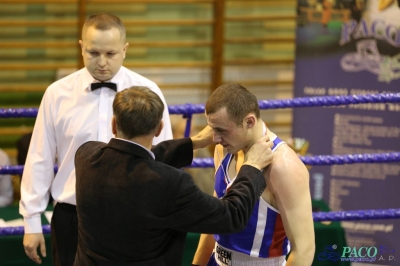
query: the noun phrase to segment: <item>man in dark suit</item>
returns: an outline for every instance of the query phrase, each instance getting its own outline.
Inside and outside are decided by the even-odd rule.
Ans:
[[[256,142],[247,154],[244,164],[232,185],[224,197],[219,199],[202,192],[194,183],[191,176],[178,168],[191,164],[193,157],[193,149],[205,147],[212,143],[213,134],[209,126],[192,138],[165,141],[152,148],[152,139],[161,132],[163,126],[162,117],[164,106],[157,94],[144,87],[133,87],[117,93],[113,103],[112,131],[115,136],[108,144],[95,141],[85,143],[78,149],[75,157],[77,210],[79,227],[78,248],[74,265],[93,265],[176,266],[181,265],[186,236],[186,232],[211,233],[232,233],[243,229],[247,223],[255,203],[266,186],[261,170],[272,161],[271,148],[272,144],[266,136]]]

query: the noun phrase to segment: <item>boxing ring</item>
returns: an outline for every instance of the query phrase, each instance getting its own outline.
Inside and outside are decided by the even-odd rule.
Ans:
[[[259,105],[261,110],[268,109],[290,108],[311,107],[324,107],[368,103],[400,103],[400,93],[381,93],[375,94],[339,96],[303,97],[299,98],[275,100],[260,100]],[[389,153],[350,154],[344,155],[331,155],[299,156],[305,165],[337,165],[360,163],[371,163],[400,162],[400,152],[393,152]],[[367,209],[365,210],[342,211],[322,212],[313,212],[313,218],[315,222],[328,221],[342,221],[361,220],[384,219],[396,219],[400,218],[400,209]],[[183,119],[187,119],[184,136],[188,138],[191,128],[192,116],[195,114],[204,114],[204,104],[183,104],[168,106],[170,115],[183,115]],[[0,119],[9,118],[33,118],[37,116],[38,108],[12,108],[4,109],[0,108]],[[0,236],[20,235],[24,235],[24,228],[21,226],[17,227],[0,227]],[[4,166],[0,166],[0,174],[21,174],[24,167],[23,165],[8,165]],[[214,167],[213,158],[194,158],[190,167]],[[50,234],[51,230],[50,225],[43,225],[43,234]],[[57,165],[53,169],[57,172]]]

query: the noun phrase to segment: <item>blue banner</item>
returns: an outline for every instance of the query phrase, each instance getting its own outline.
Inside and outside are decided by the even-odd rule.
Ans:
[[[400,92],[400,1],[386,0],[335,0],[312,1],[298,0],[298,20],[296,41],[295,90],[294,97],[328,96],[341,95],[370,94],[388,92]],[[400,151],[400,104],[392,103],[369,103],[332,107],[293,108],[293,137],[308,141],[308,155],[340,155],[344,154],[396,152]],[[314,199],[326,201],[332,211],[374,209],[400,208],[400,163],[370,163],[310,167],[311,192]],[[347,247],[340,247],[340,257],[349,261],[380,265],[400,265],[400,220],[366,220],[341,222],[342,226],[346,231]],[[316,247],[316,253],[323,251],[325,247]],[[364,261],[360,258],[369,258]]]

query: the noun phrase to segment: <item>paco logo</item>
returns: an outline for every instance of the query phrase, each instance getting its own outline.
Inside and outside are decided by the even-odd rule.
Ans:
[[[372,246],[368,247],[364,246],[360,247],[352,247],[344,246],[342,252],[337,251],[338,247],[335,245],[331,246],[329,245],[324,248],[324,251],[317,255],[319,260],[341,261],[362,262],[385,261],[394,261],[395,259],[394,255],[395,249],[390,249],[386,246],[379,246],[379,248]]]
[[[323,252],[318,255],[318,259],[320,260],[324,260],[337,261],[340,259],[340,254],[334,250],[338,249],[337,248],[337,246],[335,244],[331,246],[329,245],[324,248],[324,252]]]
[[[342,258],[364,258],[366,257],[371,258],[375,258],[378,252],[378,249],[374,246],[370,247],[361,247],[357,249],[356,247],[351,248],[349,247],[343,247]]]

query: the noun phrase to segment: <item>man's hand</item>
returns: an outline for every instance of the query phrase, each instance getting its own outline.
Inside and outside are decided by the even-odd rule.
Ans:
[[[199,149],[200,148],[204,148],[212,144],[213,144],[213,131],[211,127],[207,125],[205,128],[196,135],[192,137],[191,138],[193,145],[193,150]]]
[[[253,166],[254,167],[260,170],[261,170],[267,166],[272,162],[273,158],[273,156],[271,148],[273,147],[273,142],[269,141],[269,136],[265,135],[256,141],[251,147],[246,154],[244,160],[244,164]]]
[[[26,255],[37,264],[41,264],[42,262],[41,258],[40,257],[37,253],[37,248],[40,247],[40,252],[43,257],[46,257],[46,249],[44,237],[42,233],[34,233],[30,234],[24,234],[23,243]]]

